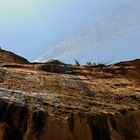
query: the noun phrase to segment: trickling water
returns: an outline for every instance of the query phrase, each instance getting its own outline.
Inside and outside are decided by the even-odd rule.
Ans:
[[[75,56],[81,54],[85,54],[86,56],[86,52],[92,51],[96,48],[102,46],[102,47],[106,47],[109,43],[113,43],[113,44],[120,39],[128,34],[131,34],[131,32],[138,30],[140,31],[140,1],[138,0],[124,0],[124,1],[120,3],[120,5],[115,8],[114,9],[111,13],[103,17],[99,20],[95,22],[92,22],[89,24],[81,31],[72,37],[55,46],[50,49],[44,54],[39,58],[35,61],[39,61],[41,62],[46,61],[50,59],[63,59],[67,57],[73,57],[74,60]]]

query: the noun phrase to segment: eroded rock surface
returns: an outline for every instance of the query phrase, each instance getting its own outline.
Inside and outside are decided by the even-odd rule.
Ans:
[[[119,64],[108,66],[101,66],[97,67],[89,66],[83,66],[79,67],[60,63],[56,64],[52,63],[40,64],[24,64],[24,65],[12,63],[1,62],[0,65],[0,140],[139,140],[140,138],[140,65],[138,64],[140,60],[136,60],[134,64],[131,61],[131,65]]]
[[[8,51],[1,49],[0,50],[0,62],[8,62],[12,63],[25,64],[29,64],[28,60],[24,58],[9,51]]]

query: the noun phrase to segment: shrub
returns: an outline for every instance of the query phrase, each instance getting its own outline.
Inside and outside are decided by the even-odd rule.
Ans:
[[[94,62],[92,62],[90,61],[86,63],[88,66],[94,66],[98,65]]]

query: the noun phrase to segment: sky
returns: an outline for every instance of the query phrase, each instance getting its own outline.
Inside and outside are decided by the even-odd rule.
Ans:
[[[140,38],[140,1],[138,0],[85,0],[19,0],[0,0],[0,45],[3,49],[7,49],[25,57],[31,61],[46,61],[50,59],[59,59],[65,62],[72,63],[76,59],[82,63],[86,63],[88,61],[109,61],[116,62],[120,61],[133,59],[140,58]]]

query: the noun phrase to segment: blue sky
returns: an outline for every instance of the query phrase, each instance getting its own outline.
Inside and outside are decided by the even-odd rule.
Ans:
[[[140,57],[140,38],[139,40],[140,34],[140,4],[139,0],[95,0],[28,0],[0,0],[0,45],[5,49],[13,51],[25,57],[31,61],[35,60],[39,57],[42,61],[53,58],[62,60],[66,62],[73,62],[74,59],[78,59],[82,64],[89,60],[98,61],[103,61],[101,60],[117,62],[115,61],[134,59]]]

